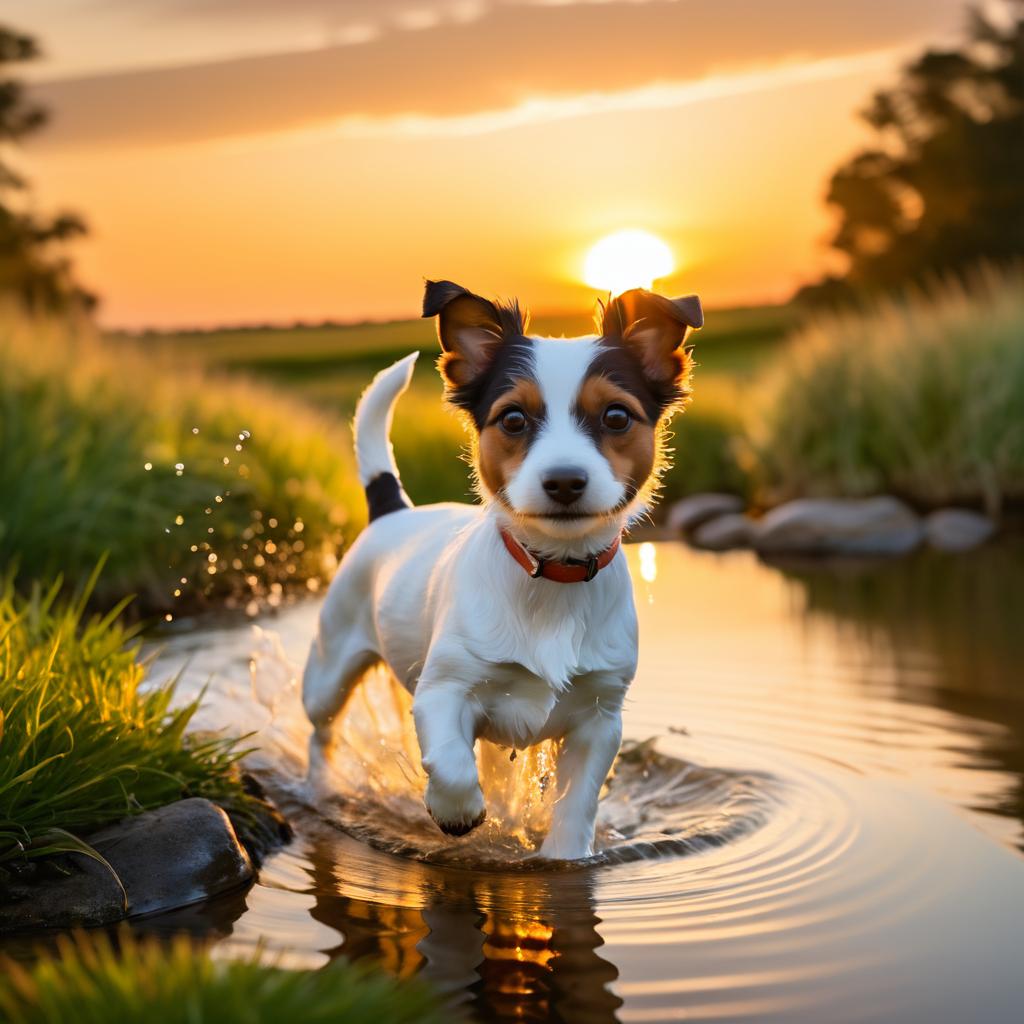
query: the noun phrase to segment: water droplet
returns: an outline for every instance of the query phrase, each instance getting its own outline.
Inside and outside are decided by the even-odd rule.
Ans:
[[[194,435],[198,435],[199,431],[199,429],[196,425],[192,429],[192,434]]]
[[[218,496],[215,496],[215,502],[218,503],[222,503],[224,498],[220,495],[216,495]]]
[[[173,615],[169,613],[167,613],[164,618],[165,618],[165,621],[169,622],[173,621]]]
[[[187,583],[187,577],[181,577],[180,579],[180,583],[184,585],[185,584]]]
[[[216,553],[211,552],[208,556],[208,562],[214,563],[217,561],[218,557]]]
[[[278,525],[278,520],[272,517],[268,521],[268,525],[272,528],[276,528]]]
[[[182,592],[180,588],[176,588],[173,592],[173,595],[175,598],[180,597]]]
[[[151,471],[154,465],[150,462],[146,462],[144,465],[144,470],[147,471]]]
[[[214,528],[213,527],[209,527],[207,531],[209,533],[207,534],[212,534],[214,532]]]
[[[183,471],[185,467],[183,463],[180,462],[175,464],[175,468],[178,472]]]
[[[198,545],[194,544],[190,546],[190,551],[194,553],[198,551]]]
[[[242,445],[240,444],[236,444],[234,449],[238,452],[242,452]]]
[[[175,517],[175,524],[179,526],[184,525],[184,517],[180,514]]]
[[[222,461],[225,466],[229,465],[230,463],[230,458],[226,456],[224,456]]]

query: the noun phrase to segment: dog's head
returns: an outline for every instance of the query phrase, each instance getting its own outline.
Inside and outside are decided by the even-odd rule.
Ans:
[[[528,335],[528,318],[516,303],[496,304],[447,281],[426,283],[423,316],[437,316],[442,353],[439,362],[448,400],[466,413],[476,431],[475,466],[479,489],[537,542],[558,548],[589,537],[604,538],[648,507],[664,464],[663,432],[668,419],[688,398],[692,360],[683,345],[688,332],[704,323],[700,303],[696,295],[672,300],[641,289],[625,292],[600,309],[599,334],[564,340]]]

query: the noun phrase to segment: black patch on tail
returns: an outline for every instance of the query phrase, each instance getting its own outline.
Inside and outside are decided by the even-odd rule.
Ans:
[[[368,519],[370,523],[387,514],[411,507],[402,490],[400,483],[392,472],[382,472],[375,477],[364,487],[368,506]]]

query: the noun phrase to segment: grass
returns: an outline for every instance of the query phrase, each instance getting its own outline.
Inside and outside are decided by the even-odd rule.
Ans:
[[[196,364],[141,351],[139,346],[100,339],[88,327],[74,323],[33,321],[9,312],[0,316],[0,565],[15,565],[21,580],[45,578],[59,572],[72,582],[84,579],[102,555],[110,558],[96,597],[106,602],[136,591],[143,609],[165,612],[206,597],[269,595],[272,601],[289,581],[319,580],[332,573],[341,546],[357,532],[364,516],[362,496],[354,472],[348,431],[335,420],[278,388],[231,377]]]
[[[244,819],[251,816],[252,805],[245,793],[235,764],[242,752],[233,739],[185,734],[199,701],[172,708],[173,687],[169,685],[139,691],[145,675],[131,632],[118,622],[118,607],[103,617],[84,617],[85,593],[74,601],[60,600],[56,583],[44,592],[37,587],[29,597],[17,594],[9,578],[0,588],[0,865],[75,847],[74,840],[107,823],[190,796],[208,797]]]
[[[436,996],[422,984],[408,980],[399,981],[360,965],[337,961],[317,971],[295,971],[261,964],[256,957],[232,961],[216,960],[181,935],[164,946],[153,940],[136,940],[126,931],[120,932],[116,946],[102,933],[59,938],[57,957],[45,957],[27,967],[7,959],[0,971],[0,1017],[23,1024],[52,1024],[61,1020],[84,1024],[236,1024],[273,1024],[287,1020],[313,1024],[453,1024],[463,1019],[459,1011],[441,1007]]]
[[[969,282],[943,281],[926,291],[883,302],[867,312],[826,317],[804,328],[781,359],[762,419],[754,431],[759,472],[769,503],[799,495],[865,495],[882,492],[894,493],[923,508],[955,503],[983,506],[993,513],[1024,498],[1024,271],[980,270]]]

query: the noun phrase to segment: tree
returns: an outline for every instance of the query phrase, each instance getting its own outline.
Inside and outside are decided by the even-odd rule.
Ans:
[[[48,112],[27,98],[22,82],[2,76],[6,66],[39,57],[39,49],[34,39],[0,25],[0,181],[0,294],[10,296],[32,311],[51,310],[72,307],[91,309],[96,303],[95,297],[74,283],[68,258],[62,253],[63,243],[86,233],[85,223],[74,214],[61,213],[50,220],[24,210],[28,184],[8,163],[4,155],[9,148],[45,125]]]
[[[844,278],[831,277],[798,293],[798,298],[830,302],[840,297],[913,283],[936,273],[957,273],[983,260],[1005,262],[1024,255],[1024,0],[1006,0],[1000,16],[969,8],[967,40],[960,50],[929,50],[907,67],[896,87],[878,92],[862,115],[879,136],[877,145],[852,157],[832,175],[826,201],[838,209],[841,221],[830,245],[845,255],[848,267]]]

